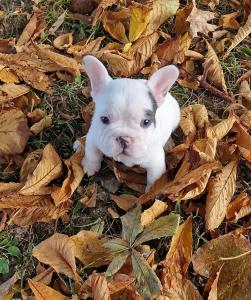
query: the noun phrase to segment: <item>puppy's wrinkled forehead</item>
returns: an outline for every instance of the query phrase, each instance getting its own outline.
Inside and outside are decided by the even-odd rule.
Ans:
[[[108,85],[104,88],[102,92],[99,96],[99,103],[102,103],[104,109],[104,103],[107,109],[117,110],[118,113],[122,113],[124,116],[128,113],[133,116],[138,117],[144,117],[145,113],[150,117],[155,118],[156,108],[157,110],[157,105],[153,96],[152,95],[150,90],[146,83],[148,82],[144,80],[132,79],[128,79],[125,78],[121,79],[117,79],[110,81]]]

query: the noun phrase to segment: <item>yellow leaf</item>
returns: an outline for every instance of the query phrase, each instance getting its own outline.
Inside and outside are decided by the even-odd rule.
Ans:
[[[29,285],[33,292],[36,298],[36,300],[46,300],[50,299],[57,300],[65,300],[69,299],[57,291],[51,288],[40,282],[39,282],[29,279],[28,281]]]
[[[30,127],[31,132],[35,135],[39,134],[42,131],[47,128],[51,127],[52,123],[52,117],[53,115],[51,114],[47,116],[46,116],[38,122],[34,124]]]
[[[208,22],[215,18],[215,13],[208,11],[201,10],[196,8],[194,4],[194,6],[190,14],[186,20],[190,23],[190,32],[193,38],[197,37],[198,33],[204,33],[206,36],[210,32],[215,30],[218,26],[210,24]],[[195,1],[193,3],[195,4]]]
[[[237,144],[242,155],[248,162],[251,162],[251,137],[247,130],[243,127],[241,125],[237,125],[239,126],[236,126],[237,130],[237,135],[236,144]]]
[[[4,82],[5,83],[9,84],[10,83],[19,83],[19,79],[17,75],[11,70],[8,68],[2,68],[4,69],[0,70],[0,80]]]
[[[15,109],[14,109],[4,112],[0,116],[0,156],[7,155],[13,155],[17,154],[22,153],[24,149],[31,134],[27,124],[27,119],[25,115],[24,115],[22,111]]]
[[[67,201],[72,195],[79,185],[84,175],[84,171],[81,162],[83,158],[83,148],[81,147],[78,151],[73,154],[69,159],[65,161],[65,163],[68,169],[68,173],[67,177],[64,181],[62,187],[54,189],[51,195],[54,200],[56,206],[57,206],[63,202]]]
[[[207,128],[206,135],[209,138],[216,138],[218,141],[222,139],[232,128],[236,121],[237,120],[235,116],[229,116],[229,118],[221,121],[221,122],[216,125],[212,127]]]
[[[132,5],[129,7],[130,11],[130,16],[129,35],[129,41],[132,42],[138,39],[146,28],[149,21],[149,18],[150,10],[148,7],[144,6],[136,6]]]
[[[98,6],[94,11],[93,17],[93,21],[92,25],[95,26],[97,21],[98,21],[103,13],[108,7],[113,5],[119,2],[117,1],[119,0],[101,0]]]
[[[62,234],[56,233],[48,239],[45,240],[36,246],[34,247],[32,255],[35,257],[41,262],[50,265],[56,272],[65,274],[71,278],[76,279],[79,277],[76,270],[75,258],[76,250],[75,244],[69,236]]]
[[[225,217],[227,210],[228,203],[230,202],[232,197],[234,194],[236,186],[237,165],[237,161],[232,161],[221,170],[215,177],[210,180],[208,187],[208,194],[206,200],[206,212],[205,216],[206,226],[207,230],[212,230],[219,227],[219,226]]]
[[[195,120],[197,127],[202,129],[203,128],[209,123],[207,110],[205,106],[206,105],[197,104],[193,104],[195,105],[192,105],[193,112]]]
[[[230,46],[225,54],[223,58],[227,58],[232,50],[244,40],[251,32],[251,11],[246,22],[243,27],[240,28],[232,41],[231,45]]]
[[[153,33],[154,32],[170,17],[174,15],[179,7],[179,0],[167,0],[169,1],[163,0],[157,0],[153,1],[153,6],[149,16],[149,22],[145,32],[144,31],[144,35],[148,35]]]
[[[62,163],[60,158],[55,150],[51,144],[48,144],[44,149],[42,158],[31,176],[29,177],[24,186],[20,191],[20,194],[25,195],[35,195],[46,194],[50,192],[50,190],[47,186],[51,181],[59,177],[61,173],[62,169]]]
[[[141,224],[143,227],[149,225],[167,209],[168,205],[164,202],[156,199],[152,206],[141,213]]]
[[[195,122],[193,112],[192,106],[187,106],[181,110],[180,125],[181,128],[183,132],[187,137],[189,135],[193,137],[195,136],[196,130]]]
[[[81,230],[77,235],[71,236],[71,240],[75,243],[75,256],[86,266],[93,267],[97,267],[109,264],[113,258],[110,254],[109,250],[108,250],[102,245],[109,240],[105,237],[101,237],[97,232]]]
[[[0,103],[4,103],[9,101],[26,94],[30,91],[30,88],[28,86],[24,85],[19,85],[12,83],[7,83],[0,86]]]
[[[203,65],[204,69],[204,73],[208,74],[207,75],[206,79],[211,83],[217,87],[227,93],[227,89],[224,77],[224,74],[219,60],[218,57],[213,48],[207,41],[208,52],[206,56],[206,59]]]

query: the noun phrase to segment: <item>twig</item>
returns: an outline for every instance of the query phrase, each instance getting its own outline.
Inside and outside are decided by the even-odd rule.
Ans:
[[[251,252],[251,250],[250,250],[246,252],[236,256],[230,257],[224,257],[226,258],[220,257],[219,259],[220,261],[224,261],[237,259],[246,255],[250,254]]]
[[[0,224],[0,233],[3,229],[4,230],[6,224],[7,218],[7,211],[6,210],[2,210],[2,218]]]

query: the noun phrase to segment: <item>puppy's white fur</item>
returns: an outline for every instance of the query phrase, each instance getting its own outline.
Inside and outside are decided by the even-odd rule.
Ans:
[[[174,66],[167,66],[154,73],[149,80],[119,78],[114,80],[109,76],[107,71],[104,66],[99,60],[92,56],[85,56],[83,60],[84,68],[91,82],[91,94],[95,102],[95,109],[91,125],[86,138],[85,156],[83,160],[83,165],[85,172],[90,176],[100,169],[103,154],[123,163],[127,166],[139,165],[147,170],[147,191],[155,181],[166,171],[164,151],[163,148],[168,140],[172,132],[178,125],[180,118],[180,110],[177,102],[168,92],[178,76],[178,69]],[[142,127],[142,121],[148,118],[147,114],[156,111],[155,120],[147,129]],[[120,136],[126,141],[127,148],[125,150],[119,141]],[[109,119],[109,124],[103,124],[101,119],[104,116]],[[74,147],[75,149],[79,146],[75,143]]]

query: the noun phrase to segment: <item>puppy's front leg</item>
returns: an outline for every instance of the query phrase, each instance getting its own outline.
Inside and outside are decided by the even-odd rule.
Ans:
[[[150,159],[145,167],[147,171],[147,182],[146,191],[147,193],[150,189],[153,183],[164,174],[166,170],[165,157],[164,149],[162,147],[157,149],[156,149],[152,152],[151,159]]]

